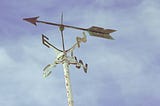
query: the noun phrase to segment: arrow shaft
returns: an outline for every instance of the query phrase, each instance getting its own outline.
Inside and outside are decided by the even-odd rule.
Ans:
[[[83,28],[79,27],[72,26],[68,25],[60,24],[49,22],[36,20],[38,21],[35,22],[40,23],[51,25],[58,26],[60,27],[61,26],[69,28],[73,28],[74,29],[86,31],[93,32],[97,33],[106,34],[105,32],[101,32],[96,30]]]
[[[42,23],[50,25],[59,26],[63,26],[69,28],[77,29],[79,30],[90,31],[87,29],[78,27],[72,26],[61,24],[54,23],[42,21],[37,20],[38,23]]]

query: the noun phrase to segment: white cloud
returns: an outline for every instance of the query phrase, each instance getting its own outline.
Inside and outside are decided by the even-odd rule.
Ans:
[[[10,57],[5,50],[6,49],[0,48],[0,56],[1,56],[0,60],[0,64],[1,68],[3,67],[4,68],[8,66],[12,66],[14,62]]]
[[[148,101],[150,98],[146,95],[151,95],[156,100],[159,96],[159,72],[157,71],[160,68],[157,61],[159,40],[157,35],[160,33],[157,27],[159,21],[158,4],[154,3],[154,1],[150,1],[144,0],[142,3],[129,10],[124,9],[116,10],[106,10],[105,6],[100,8],[96,8],[94,3],[81,9],[82,7],[76,7],[69,12],[65,13],[66,21],[73,25],[79,25],[83,27],[90,27],[90,25],[96,25],[111,28],[119,30],[112,34],[117,39],[113,41],[109,41],[92,37],[88,37],[88,41],[86,44],[82,44],[81,48],[76,50],[76,56],[84,60],[89,64],[89,71],[87,75],[82,72],[84,71],[71,67],[71,73],[72,85],[76,106],[88,106],[88,104],[95,106],[99,104],[102,106],[106,106],[108,103],[111,106],[118,102],[120,106],[131,106],[135,105],[139,106],[139,104],[144,105],[146,101],[142,100],[146,97]],[[55,54],[49,49],[42,45],[40,35],[28,36],[27,38],[25,33],[24,37],[19,37],[14,47],[9,45],[0,48],[0,68],[1,72],[0,83],[2,86],[0,89],[0,94],[5,95],[0,97],[0,104],[8,106],[27,105],[38,105],[42,106],[46,105],[48,106],[52,105],[65,106],[67,101],[65,92],[63,75],[62,66],[60,65],[55,68],[51,76],[45,80],[41,77],[43,67],[53,61]],[[79,33],[71,32],[66,30],[66,39],[72,41],[66,43],[70,46],[73,41],[70,39],[74,40],[73,36]],[[53,38],[55,45],[61,45],[58,38],[56,33]],[[44,31],[51,39],[53,33],[50,31]],[[106,5],[101,0],[99,4]],[[40,29],[44,27],[39,25]],[[45,13],[49,15],[49,12]]]

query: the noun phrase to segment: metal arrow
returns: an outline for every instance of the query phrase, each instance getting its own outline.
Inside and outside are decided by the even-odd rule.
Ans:
[[[93,26],[89,28],[85,29],[87,28],[83,28],[67,25],[65,25],[61,23],[61,24],[54,23],[43,21],[38,20],[39,16],[35,17],[27,18],[22,19],[24,20],[31,23],[35,25],[37,25],[37,23],[41,23],[51,25],[62,27],[62,26],[67,28],[71,28],[79,30],[87,31],[91,36],[94,36],[104,38],[113,40],[113,38],[114,37],[110,36],[110,33],[117,31],[113,29],[105,29],[101,27]]]

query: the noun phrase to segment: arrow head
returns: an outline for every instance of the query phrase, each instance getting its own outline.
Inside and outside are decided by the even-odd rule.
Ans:
[[[40,17],[39,16],[35,17],[29,18],[24,18],[22,19],[33,24],[36,26],[37,24],[36,25],[37,19]]]

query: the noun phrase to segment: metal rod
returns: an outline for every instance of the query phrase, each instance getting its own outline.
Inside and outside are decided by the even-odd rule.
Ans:
[[[38,23],[42,23],[50,25],[60,26],[63,24],[51,23],[52,22],[39,21],[37,20]],[[65,27],[76,29],[81,30],[88,31],[88,29],[78,27],[67,25],[63,25]]]
[[[63,51],[66,55],[65,51],[65,47],[64,40],[63,31],[61,31],[62,43],[63,49]]]
[[[64,29],[63,20],[63,12],[61,15],[61,25],[59,27],[59,31],[60,29],[62,41],[63,51],[66,57],[65,49],[64,38],[63,33]]]
[[[73,106],[73,98],[72,94],[71,85],[69,71],[69,65],[67,55],[65,49],[64,38],[63,33],[64,29],[63,20],[63,14],[62,12],[61,19],[61,26],[60,24],[59,29],[61,33],[62,42],[64,55],[64,62],[61,64],[63,64],[64,72],[65,83],[66,91],[67,96],[68,106]]]
[[[46,22],[46,21],[39,21],[37,20],[36,22],[38,22],[38,23],[44,23],[44,24],[48,24],[48,25],[61,26],[63,25],[64,27],[67,27],[67,28],[73,28],[73,29],[77,29],[77,30],[89,31],[89,32],[101,33],[101,34],[110,34],[105,32],[99,32],[99,31],[88,28],[86,29],[87,28],[75,27],[75,26],[65,25],[65,24],[57,24],[57,23]],[[113,32],[117,30],[113,30]],[[110,33],[111,33],[111,32]]]

